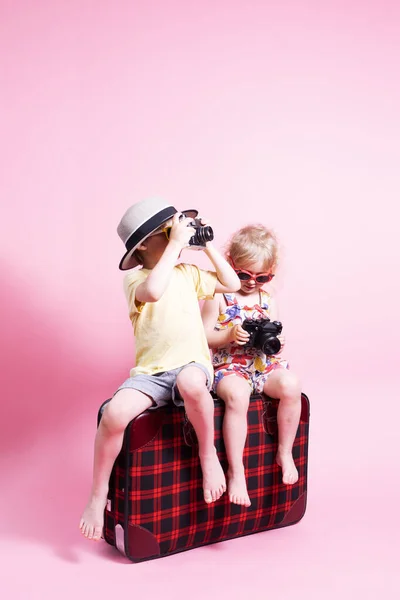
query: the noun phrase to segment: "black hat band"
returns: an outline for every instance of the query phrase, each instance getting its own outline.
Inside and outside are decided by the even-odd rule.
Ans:
[[[135,247],[162,224],[173,216],[177,211],[174,207],[170,206],[158,212],[132,233],[132,235],[126,240],[125,246],[128,253],[131,250]]]

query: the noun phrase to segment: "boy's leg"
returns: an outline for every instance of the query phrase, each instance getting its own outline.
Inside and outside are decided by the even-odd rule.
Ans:
[[[199,445],[199,455],[203,476],[203,485],[204,499],[208,504],[219,499],[226,489],[225,475],[218,459],[214,443],[214,405],[213,400],[206,386],[206,375],[201,369],[195,366],[187,366],[179,373],[176,381],[179,392],[183,399],[188,417],[196,433]]]
[[[243,452],[247,435],[247,415],[251,391],[249,384],[244,378],[233,374],[222,378],[218,384],[216,390],[218,395],[225,403],[225,412],[223,424],[223,434],[226,451],[229,464],[228,477],[228,492],[230,502],[241,505],[250,506],[251,502],[248,494],[243,459]]]
[[[90,497],[82,516],[79,527],[83,535],[90,539],[99,540],[102,534],[104,515],[104,510],[107,500],[109,478],[116,458],[121,450],[125,428],[131,420],[149,408],[153,403],[150,397],[135,389],[123,389],[118,391],[106,407],[97,430],[95,440],[93,479]]]
[[[279,442],[276,460],[282,469],[282,478],[284,483],[288,485],[293,484],[298,480],[298,472],[295,465],[292,454],[292,449],[299,422],[301,410],[301,386],[297,377],[290,371],[283,368],[278,368],[269,375],[264,385],[263,391],[266,395],[280,400],[277,417]]]

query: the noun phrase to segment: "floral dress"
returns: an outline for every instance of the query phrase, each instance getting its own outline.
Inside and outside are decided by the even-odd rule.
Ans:
[[[236,375],[246,379],[253,393],[262,391],[266,380],[271,372],[277,368],[290,368],[287,361],[277,356],[267,356],[258,349],[240,345],[233,342],[227,346],[213,350],[213,363],[215,375],[213,387],[214,391],[223,377],[230,375]],[[246,318],[255,319],[260,319],[269,315],[270,296],[265,290],[260,290],[259,304],[251,306],[240,306],[234,294],[224,294],[226,305],[225,309],[219,316],[215,329],[220,330],[232,327],[237,324],[241,324]]]

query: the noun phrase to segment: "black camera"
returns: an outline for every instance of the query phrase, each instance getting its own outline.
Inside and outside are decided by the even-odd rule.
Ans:
[[[276,354],[280,351],[281,347],[280,341],[276,336],[280,335],[282,331],[282,323],[278,321],[271,322],[269,318],[267,317],[259,320],[245,319],[242,324],[242,328],[249,333],[250,337],[245,346],[256,348],[268,356]]]
[[[202,249],[206,246],[206,242],[214,240],[214,235],[212,227],[206,225],[202,225],[200,218],[195,218],[186,225],[195,229],[195,234],[190,238],[188,243],[190,248],[195,248],[197,247]],[[170,233],[171,228],[169,227],[167,231],[168,237]],[[180,220],[184,218],[185,214],[180,217]]]
[[[190,238],[189,242],[189,246],[205,248],[206,242],[214,240],[214,235],[213,230],[211,226],[203,225],[201,223],[201,219],[195,217],[187,226],[195,228],[195,234]]]

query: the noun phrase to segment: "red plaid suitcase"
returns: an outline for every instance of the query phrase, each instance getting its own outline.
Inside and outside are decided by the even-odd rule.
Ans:
[[[248,413],[248,433],[244,454],[248,489],[252,504],[249,508],[231,504],[226,493],[217,502],[207,505],[203,500],[202,479],[195,433],[183,410],[173,406],[143,413],[129,424],[125,432],[123,448],[117,458],[110,478],[109,493],[105,514],[104,539],[117,548],[134,563],[165,556],[204,545],[297,523],[303,517],[306,508],[309,413],[309,399],[302,393],[302,412],[293,450],[299,481],[290,487],[282,483],[280,467],[275,462],[277,447],[277,428],[276,417],[278,401],[259,395],[252,395]],[[215,443],[222,466],[226,472],[227,464],[222,436],[223,402],[215,399]],[[99,420],[105,404],[100,407]]]

